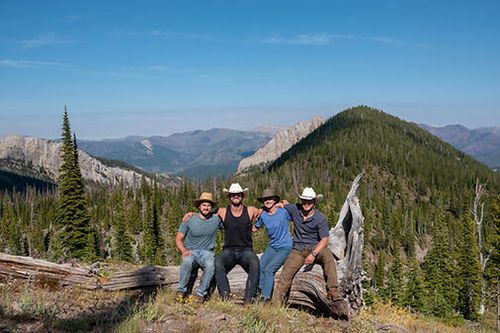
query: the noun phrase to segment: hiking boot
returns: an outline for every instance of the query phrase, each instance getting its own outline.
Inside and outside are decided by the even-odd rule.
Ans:
[[[333,302],[337,301],[342,300],[344,299],[338,290],[338,288],[332,288],[328,290],[328,298]]]
[[[176,294],[175,301],[180,302],[178,303],[183,303],[185,298],[184,297],[184,293],[180,291],[177,291]]]
[[[348,320],[349,320],[350,316],[349,304],[348,303],[342,296],[338,290],[337,288],[333,288],[329,290],[328,291],[328,297],[329,301],[327,305],[332,312],[333,313],[340,318],[344,318]]]
[[[190,295],[190,299],[191,299],[193,303],[200,304],[204,303],[205,301],[205,297],[203,296],[199,296],[199,295],[195,293],[196,294]]]

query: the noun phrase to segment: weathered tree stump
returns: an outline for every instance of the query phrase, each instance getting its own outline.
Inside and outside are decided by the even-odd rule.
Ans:
[[[35,279],[43,277],[55,280],[61,286],[73,285],[88,289],[119,290],[163,286],[176,288],[179,277],[179,266],[146,266],[134,271],[120,272],[107,277],[101,277],[98,272],[98,268],[93,266],[70,264],[57,264],[42,260],[29,257],[16,256],[0,253],[0,278]],[[342,208],[336,226],[330,230],[330,241],[328,246],[334,254],[337,260],[337,271],[341,289],[348,301],[352,312],[356,313],[362,305],[362,290],[361,283],[363,279],[362,261],[363,241],[363,217],[356,192],[362,175],[358,175],[353,182]],[[304,266],[296,276],[292,285],[288,301],[291,306],[305,306],[321,314],[333,315],[327,304],[326,286],[321,267],[317,265]],[[229,280],[233,293],[242,293],[245,287],[247,275],[241,267],[237,266],[228,275]],[[275,277],[279,278],[280,272]]]

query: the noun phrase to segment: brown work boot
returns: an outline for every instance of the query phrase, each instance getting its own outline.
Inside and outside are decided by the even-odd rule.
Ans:
[[[176,294],[175,301],[180,302],[178,303],[183,303],[184,301],[184,293],[180,291],[177,291]]]
[[[197,295],[199,294],[194,293],[194,294],[190,296],[190,299],[192,299],[192,302],[196,304],[201,304],[205,302],[205,297],[201,296]]]
[[[344,318],[349,321],[350,313],[349,306],[347,302],[342,296],[338,290],[338,288],[332,288],[328,290],[328,298],[329,300],[328,305],[330,309],[334,314],[340,318]]]

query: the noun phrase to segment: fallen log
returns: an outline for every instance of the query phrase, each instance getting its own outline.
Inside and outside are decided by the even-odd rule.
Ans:
[[[94,266],[71,264],[58,264],[29,257],[16,256],[0,253],[0,278],[29,279],[33,280],[44,277],[58,281],[60,286],[77,286],[87,289],[101,289],[110,291],[165,286],[172,288],[177,286],[179,275],[179,266],[146,266],[133,271],[119,272],[107,277],[100,276],[98,267]],[[356,194],[362,175],[358,175],[353,182],[342,208],[336,226],[331,228],[329,246],[337,260],[337,272],[342,292],[348,301],[352,312],[357,313],[362,305],[362,292],[361,283],[364,277],[362,267],[363,235],[363,217],[360,207],[358,198]],[[333,315],[328,305],[325,282],[320,265],[309,265],[300,270],[292,284],[288,301],[291,306],[304,306],[322,314]],[[238,266],[227,275],[234,294],[241,294],[245,287],[247,275],[241,267]],[[275,278],[279,277],[279,271]]]

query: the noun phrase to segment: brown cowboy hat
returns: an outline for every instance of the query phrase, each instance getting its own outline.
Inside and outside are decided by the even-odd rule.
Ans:
[[[213,200],[213,196],[212,193],[204,192],[203,191],[198,199],[194,201],[195,207],[199,207],[200,204],[204,202],[208,202],[209,203],[213,206],[216,206],[216,202]]]
[[[264,193],[259,197],[257,198],[262,204],[264,201],[264,199],[269,198],[275,198],[276,202],[280,201],[280,196],[276,194],[276,192],[272,189],[266,189],[262,192]]]

